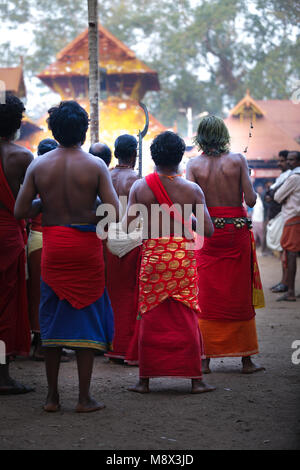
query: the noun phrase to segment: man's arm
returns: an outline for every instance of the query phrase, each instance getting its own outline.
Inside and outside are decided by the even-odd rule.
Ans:
[[[23,185],[21,187],[17,197],[14,210],[14,214],[17,219],[34,218],[42,209],[42,203],[40,199],[35,199],[37,194],[37,190],[34,183],[34,175],[33,171],[35,162],[32,162],[29,166],[26,173]]]
[[[294,190],[296,188],[297,182],[299,185],[300,177],[296,175],[295,176],[291,175],[293,176],[289,176],[287,180],[277,189],[274,195],[274,200],[279,203],[281,204],[285,199],[287,199]]]
[[[118,223],[119,219],[121,210],[119,200],[116,192],[112,183],[111,176],[106,166],[106,164],[99,159],[97,159],[97,163],[100,168],[99,177],[98,192],[98,196],[100,197],[102,204],[110,204],[114,208],[116,215],[116,220],[113,221]]]
[[[203,225],[202,224],[202,220],[197,218],[196,228],[196,232],[200,235],[204,235],[206,237],[211,237],[214,232],[214,227],[206,205],[205,197],[203,192],[201,188],[195,183],[194,184],[195,198],[195,202],[193,206],[193,212],[194,216],[201,215],[202,211],[197,211],[197,206],[200,205],[202,206],[204,212],[204,216]],[[195,218],[193,218],[192,226],[194,231]]]
[[[249,173],[249,169],[248,164],[246,158],[242,155],[240,155],[241,165],[241,181],[242,191],[243,191],[246,204],[250,207],[252,207],[255,205],[257,197],[252,184]]]
[[[139,213],[134,215],[129,215],[129,211],[131,207],[137,204],[136,195],[136,190],[141,181],[139,178],[132,186],[130,191],[129,193],[128,202],[127,206],[126,211],[122,220],[122,228],[125,232],[129,233],[128,232],[129,225],[133,230],[135,227],[131,226],[135,224],[131,224],[134,220],[138,220],[140,215]]]

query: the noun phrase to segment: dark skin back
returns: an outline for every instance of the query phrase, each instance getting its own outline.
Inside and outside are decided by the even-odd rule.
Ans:
[[[127,168],[115,168],[110,171],[113,185],[119,197],[124,196],[128,197],[131,188],[134,182],[139,179],[138,175],[133,169]]]
[[[4,174],[15,198],[17,197],[20,187],[24,180],[25,174],[28,167],[33,160],[33,156],[30,151],[9,141],[0,141],[0,158]],[[0,202],[0,208],[5,208],[4,204]]]
[[[42,224],[46,226],[82,223],[93,224],[100,220],[95,215],[95,202],[98,195],[103,203],[111,204],[115,207],[118,218],[119,210],[119,204],[117,196],[112,184],[108,169],[102,160],[83,151],[79,146],[67,148],[60,146],[58,148],[36,159],[29,167],[15,207],[15,214],[17,218],[27,217],[30,212],[32,201],[38,193],[42,201],[43,209]]]
[[[196,157],[188,162],[186,173],[187,179],[198,184],[203,190],[208,208],[222,206],[237,207],[242,206],[243,198],[243,193],[247,206],[254,207],[256,200],[256,195],[249,174],[249,170],[247,160],[243,155],[234,153],[226,153],[219,156],[213,156],[201,155]]]
[[[196,204],[204,204],[204,236],[211,236],[213,233],[213,225],[206,207],[204,194],[197,184],[189,182],[178,176],[171,180],[165,175],[174,175],[178,174],[178,167],[174,168],[162,168],[156,167],[162,183],[172,202],[181,206],[182,214],[184,214],[184,205],[190,205],[192,209],[188,212],[186,212],[186,221],[193,213],[196,214]],[[151,206],[158,203],[153,193],[144,179],[142,179],[135,182],[130,192],[127,212],[123,220],[123,224],[126,226],[132,222],[135,217],[128,215],[128,211],[133,204],[142,204],[147,207],[148,215],[148,237],[151,238]],[[156,220],[155,222],[159,227],[159,237],[165,236],[162,232],[162,220]],[[170,236],[174,235],[174,223],[171,219],[170,228]],[[181,229],[185,229],[183,225]]]
[[[112,178],[113,185],[119,197],[124,196],[128,198],[130,190],[135,181],[139,179],[138,175],[134,170],[137,154],[135,150],[129,159],[125,161],[119,156],[119,162],[120,168],[118,168],[118,164],[115,168],[113,168],[110,173]]]

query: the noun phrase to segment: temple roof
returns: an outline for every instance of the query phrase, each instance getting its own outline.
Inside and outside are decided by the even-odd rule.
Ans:
[[[0,68],[0,80],[4,82],[6,90],[11,92],[20,98],[26,96],[26,91],[23,73],[23,69],[22,65],[15,67],[10,67]]]
[[[280,128],[295,139],[300,139],[300,103],[296,104],[289,100],[257,100],[256,103],[264,110],[265,114],[271,118]]]
[[[138,59],[136,58],[136,54],[101,25],[99,25],[99,67],[105,69],[107,75],[129,75],[148,75],[151,79],[147,89],[156,91],[160,89],[157,72]],[[89,72],[88,47],[88,28],[57,54],[55,62],[50,65],[37,76],[49,86],[49,79],[52,79],[63,76],[88,76]]]
[[[300,127],[300,114],[296,105],[286,100],[254,100],[247,91],[245,97],[229,112],[229,116],[224,120],[229,130],[231,138],[231,151],[243,153],[246,147],[248,147],[246,155],[249,160],[256,159],[263,160],[276,159],[280,150],[296,150],[300,151],[300,146],[295,139],[297,134],[296,127],[298,130],[298,136]],[[249,131],[252,137],[249,139]],[[252,121],[253,128],[250,127]]]
[[[265,113],[255,100],[250,96],[250,93],[248,89],[247,89],[245,97],[239,101],[237,105],[229,112],[229,116],[239,116],[245,112],[246,111],[250,111],[254,112],[257,116],[261,116],[265,115]]]

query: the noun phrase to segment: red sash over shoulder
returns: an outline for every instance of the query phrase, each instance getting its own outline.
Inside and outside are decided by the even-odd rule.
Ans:
[[[93,303],[101,297],[104,291],[105,283],[105,278],[102,242],[97,236],[94,231],[82,231],[75,228],[64,226],[43,226],[43,244],[41,274],[43,281],[51,287],[60,300],[67,300],[75,309],[81,309]]]
[[[0,231],[2,232],[0,250],[1,270],[5,270],[21,253],[27,241],[27,237],[25,227],[25,223],[23,220],[19,221],[14,217],[14,213],[15,199],[13,194],[4,174],[1,162],[0,160],[0,202],[7,208],[0,211]]]
[[[191,223],[187,222],[183,217],[181,213],[177,210],[164,187],[161,181],[157,172],[153,172],[155,173],[150,174],[145,177],[146,182],[160,205],[164,204],[165,206],[172,207],[172,211],[169,212],[170,216],[176,221],[183,224],[187,229],[192,239],[193,237],[191,227]]]

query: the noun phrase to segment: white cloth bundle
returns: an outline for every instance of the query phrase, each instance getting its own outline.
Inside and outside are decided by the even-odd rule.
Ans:
[[[281,248],[280,242],[283,230],[284,224],[284,220],[281,212],[274,217],[274,218],[269,221],[267,225],[266,236],[266,241],[267,245],[271,250],[278,251],[282,251],[282,246]]]
[[[136,247],[141,245],[143,241],[143,232],[142,228],[136,228],[133,232],[129,233],[124,232],[122,228],[122,222],[117,223],[111,223],[108,230],[107,245],[110,252],[120,258],[124,256]]]

